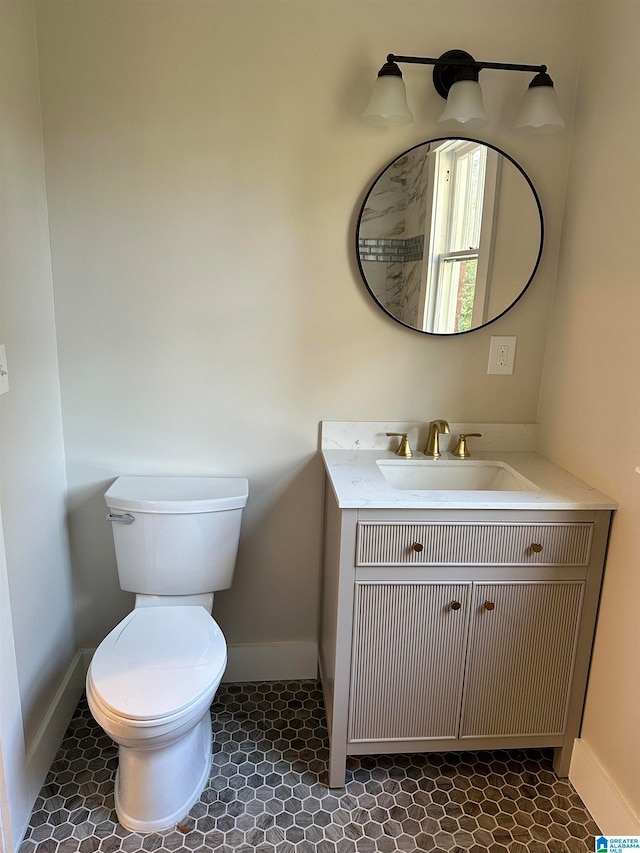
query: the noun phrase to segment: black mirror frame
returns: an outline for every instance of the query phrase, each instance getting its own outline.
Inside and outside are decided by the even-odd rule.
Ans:
[[[469,137],[458,137],[448,136],[425,140],[405,150],[388,163],[376,176],[368,188],[356,220],[355,241],[356,258],[361,277],[367,289],[373,300],[387,316],[403,327],[415,332],[436,337],[454,337],[471,333],[487,327],[502,317],[515,306],[530,286],[539,267],[544,245],[544,218],[541,203],[537,192],[529,176],[514,158],[498,147],[485,141]],[[458,139],[481,144],[495,151],[507,159],[521,174],[530,188],[537,207],[540,221],[540,243],[538,253],[530,276],[514,300],[499,314],[479,326],[460,332],[431,332],[417,328],[406,323],[399,319],[386,308],[378,299],[369,285],[360,257],[359,244],[359,233],[363,214],[372,190],[383,175],[392,165],[418,148],[426,144]]]

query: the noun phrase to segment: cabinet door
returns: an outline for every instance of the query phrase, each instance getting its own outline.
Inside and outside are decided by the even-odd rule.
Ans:
[[[457,737],[469,612],[470,583],[432,583],[426,582],[388,583],[362,582],[356,584],[349,734],[349,741],[395,740]]]
[[[462,710],[461,737],[542,734],[560,734],[564,732],[567,703],[571,681],[583,592],[583,582],[515,582],[475,584],[471,612],[468,659]]]

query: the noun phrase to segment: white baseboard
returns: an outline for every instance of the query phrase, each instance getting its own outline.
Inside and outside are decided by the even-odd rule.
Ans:
[[[569,778],[571,782],[603,834],[621,836],[640,836],[640,819],[634,812],[612,780],[583,739],[575,739],[569,774]]]
[[[82,694],[84,684],[82,654],[79,650],[74,656],[38,729],[28,749],[26,756],[27,771],[31,796],[34,802],[39,793]]]
[[[297,680],[312,679],[317,677],[317,643],[291,642],[232,645],[228,647],[228,664],[222,682],[243,682]]]
[[[228,660],[226,670],[222,679],[223,683],[295,680],[313,679],[317,677],[317,644],[310,642],[283,642],[279,643],[247,644],[228,645]],[[83,669],[85,675],[95,649],[82,649]]]

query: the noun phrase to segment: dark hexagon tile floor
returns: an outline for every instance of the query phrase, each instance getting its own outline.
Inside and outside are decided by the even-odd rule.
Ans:
[[[346,788],[332,791],[323,785],[328,749],[322,694],[316,681],[221,685],[212,708],[214,743],[211,779],[201,798],[174,831],[144,835],[126,831],[117,823],[113,803],[113,780],[117,763],[117,748],[93,721],[85,701],[81,701],[36,804],[20,853],[113,853],[117,851],[173,851],[179,853],[386,853],[424,851],[470,851],[476,853],[580,853],[593,850],[598,829],[570,783],[554,776],[551,751],[533,750],[380,756],[349,758]]]

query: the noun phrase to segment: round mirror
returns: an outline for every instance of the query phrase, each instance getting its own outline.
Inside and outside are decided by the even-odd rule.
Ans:
[[[541,258],[544,231],[542,212],[537,193],[525,172],[509,155],[491,145],[473,139],[441,138],[421,143],[401,154],[382,171],[367,193],[358,218],[356,243],[359,267],[368,290],[383,310],[399,323],[424,333],[442,335],[463,334],[491,323],[516,304],[532,280]]]

